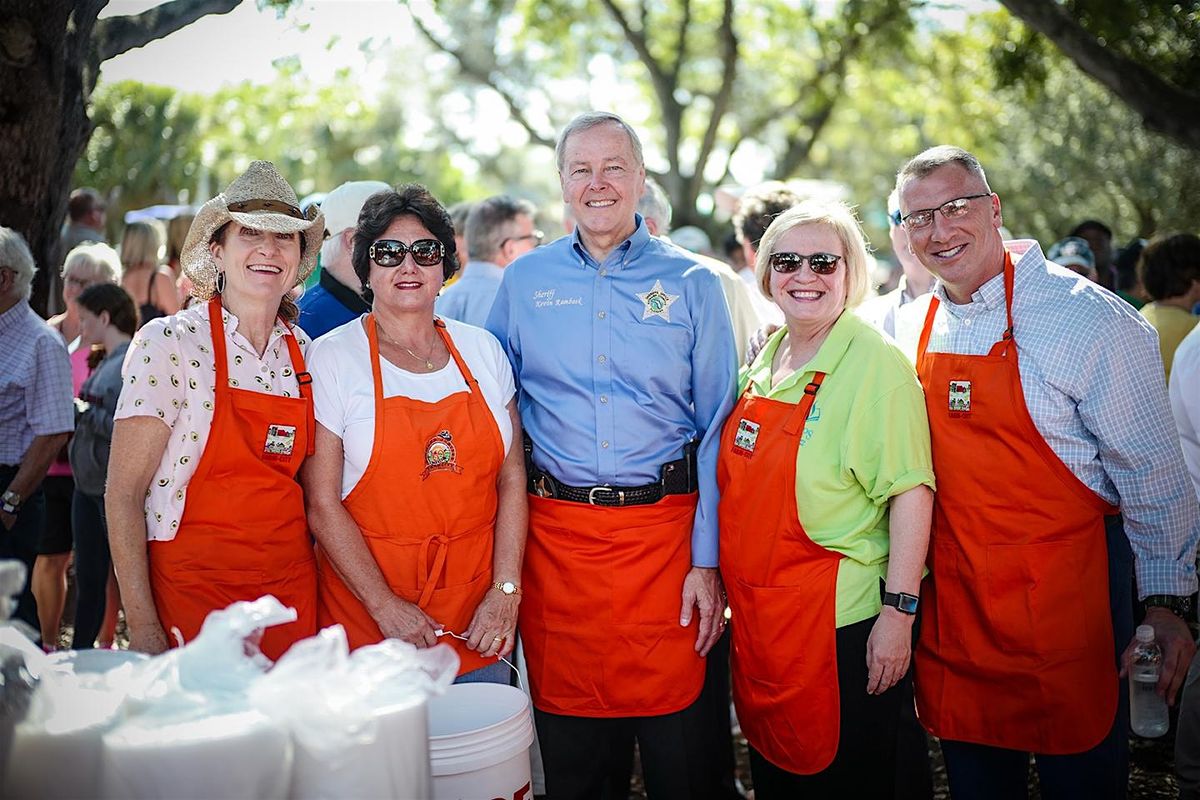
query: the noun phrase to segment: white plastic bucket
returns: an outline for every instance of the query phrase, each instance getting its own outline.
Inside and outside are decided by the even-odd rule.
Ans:
[[[450,685],[443,695],[429,698],[429,745],[434,800],[532,800],[529,750],[534,734],[530,707],[527,695],[515,688],[491,682]]]

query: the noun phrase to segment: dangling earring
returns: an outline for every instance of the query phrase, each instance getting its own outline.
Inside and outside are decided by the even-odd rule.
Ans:
[[[217,294],[223,294],[226,283],[226,274],[223,270],[217,273],[216,284],[216,290]]]

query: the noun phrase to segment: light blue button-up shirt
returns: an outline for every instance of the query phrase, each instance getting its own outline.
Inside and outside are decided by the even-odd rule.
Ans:
[[[486,325],[506,349],[518,382],[521,419],[533,442],[533,463],[568,485],[640,486],[658,480],[662,464],[682,457],[685,443],[699,438],[698,465],[699,500],[691,541],[693,566],[717,567],[717,505],[716,466],[721,425],[732,407],[736,385],[736,353],[730,317],[717,275],[671,243],[651,237],[639,214],[635,232],[598,264],[575,234],[528,253],[507,269]]]
[[[469,261],[458,281],[445,288],[435,302],[435,311],[439,315],[480,327],[484,326],[500,285],[504,269],[489,262],[479,261]]]

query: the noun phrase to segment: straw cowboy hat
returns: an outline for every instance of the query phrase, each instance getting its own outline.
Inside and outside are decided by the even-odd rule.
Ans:
[[[318,207],[311,207],[307,215],[300,210],[297,195],[271,162],[254,160],[243,174],[233,181],[223,192],[204,204],[193,221],[181,251],[180,260],[183,272],[192,282],[191,294],[201,300],[207,300],[216,293],[219,267],[212,255],[209,246],[215,231],[232,220],[250,228],[278,233],[303,233],[305,246],[299,265],[297,284],[302,283],[314,270],[325,232],[324,217]]]

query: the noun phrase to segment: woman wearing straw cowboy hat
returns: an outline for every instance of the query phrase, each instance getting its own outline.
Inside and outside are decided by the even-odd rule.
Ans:
[[[295,193],[270,162],[256,161],[223,192],[201,207],[182,250],[181,265],[199,302],[180,313],[150,322],[139,331],[126,356],[123,387],[116,414],[106,498],[113,559],[121,589],[133,649],[154,653],[195,637],[208,612],[270,593],[297,610],[297,622],[268,630],[261,641],[264,654],[276,659],[292,642],[315,633],[316,567],[305,520],[303,496],[294,476],[313,444],[313,409],[302,352],[307,338],[291,325],[298,313],[287,293],[313,271],[324,230],[322,214],[300,212]]]
[[[318,616],[321,626],[342,623],[353,648],[376,642],[385,636],[403,639],[421,648],[437,643],[439,627],[460,656],[459,681],[508,682],[508,668],[495,660],[513,650],[527,518],[524,463],[512,370],[499,342],[485,330],[434,316],[434,302],[445,279],[458,270],[453,229],[447,212],[423,186],[409,185],[375,194],[363,204],[354,238],[352,263],[373,311],[323,336],[311,351],[317,425],[316,451],[302,473],[310,524],[319,547]]]

